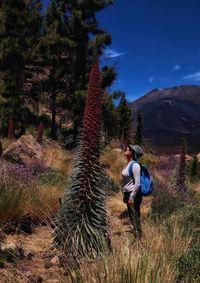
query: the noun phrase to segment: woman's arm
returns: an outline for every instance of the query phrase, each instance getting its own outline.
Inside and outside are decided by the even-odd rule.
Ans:
[[[141,168],[139,164],[138,163],[134,163],[132,167],[132,170],[135,183],[133,189],[133,190],[130,195],[130,198],[128,199],[132,200],[134,199],[140,187],[141,170]]]

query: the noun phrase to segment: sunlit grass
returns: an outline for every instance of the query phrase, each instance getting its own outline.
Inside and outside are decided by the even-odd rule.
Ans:
[[[114,196],[108,198],[108,214],[112,229],[116,232],[120,232],[119,235],[113,235],[111,230],[111,238],[113,246],[113,252],[109,254],[106,250],[103,257],[81,262],[80,268],[68,268],[67,263],[65,269],[68,271],[69,275],[65,277],[61,276],[58,282],[87,283],[150,283],[169,283],[176,282],[177,278],[177,274],[176,263],[180,256],[188,249],[191,244],[193,229],[186,231],[175,220],[170,227],[170,231],[166,232],[163,222],[154,222],[149,216],[151,212],[151,204],[152,200],[156,196],[152,196],[143,199],[141,211],[143,236],[141,242],[136,242],[132,235],[126,232],[126,227],[123,222],[118,216],[126,207],[122,200],[122,193],[120,192]],[[60,205],[60,199],[62,200],[67,177],[70,173],[74,154],[70,151],[65,151],[61,147],[46,145],[43,147],[44,159],[51,167],[56,169],[42,174],[29,186],[16,183],[5,173],[3,182],[2,175],[0,180],[1,186],[0,199],[0,222],[3,223],[13,220],[17,220],[24,215],[31,215],[33,219],[37,219],[49,223],[53,223],[53,217]],[[120,150],[109,150],[104,152],[101,158],[101,162],[106,165],[108,174],[115,180],[120,181],[122,169],[126,163],[126,159]],[[171,186],[169,181],[159,168],[154,168],[156,157],[149,156],[142,159],[141,164],[147,162],[151,168],[154,178],[159,181],[160,186],[167,183],[166,189]],[[200,193],[200,182],[191,185],[193,189]],[[164,168],[165,166],[165,157],[161,158]],[[185,217],[177,211],[177,216]],[[158,187],[158,192],[163,188]],[[168,160],[170,159],[166,159],[166,167]],[[4,184],[3,191],[2,184]]]
[[[51,145],[45,145],[42,150],[43,154],[43,158],[46,164],[51,167],[58,169],[67,174],[70,174],[71,172],[72,161],[74,156],[74,154],[72,151],[68,151],[63,149],[59,146],[52,147]]]
[[[109,169],[107,169],[107,171],[110,176],[111,177],[117,181],[120,181],[121,179],[121,173],[122,169],[125,165],[126,164],[126,160],[122,152],[119,150],[111,149],[113,150],[106,151],[102,154],[101,159],[101,163],[108,165]]]
[[[176,269],[175,262],[182,252],[186,250],[190,243],[191,239],[190,235],[187,237],[182,237],[182,232],[175,227],[174,231],[169,237],[164,234],[160,228],[148,223],[145,223],[145,232],[144,237],[141,243],[128,240],[122,245],[115,248],[112,254],[105,254],[102,259],[91,264],[84,263],[79,270],[74,269],[70,271],[70,282],[85,282],[120,283],[124,282],[131,283],[158,283],[168,283],[175,282],[176,274]]]

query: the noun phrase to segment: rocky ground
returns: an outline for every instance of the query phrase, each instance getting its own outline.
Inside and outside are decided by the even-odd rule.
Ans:
[[[68,274],[64,257],[60,252],[52,247],[52,237],[51,239],[52,228],[48,225],[46,226],[35,226],[32,235],[17,234],[13,235],[7,235],[3,241],[6,249],[10,243],[12,252],[15,254],[13,263],[6,263],[0,271],[0,282],[4,283],[13,282],[43,282],[48,283],[69,282]],[[116,194],[118,195],[109,198],[108,203],[108,207],[111,230],[111,235],[112,243],[114,248],[121,247],[127,240],[127,239],[132,237],[132,226],[131,226],[128,218],[122,218],[121,214],[126,208],[121,199],[122,197],[121,193]],[[144,219],[150,208],[151,198],[145,198],[142,207],[142,214]]]

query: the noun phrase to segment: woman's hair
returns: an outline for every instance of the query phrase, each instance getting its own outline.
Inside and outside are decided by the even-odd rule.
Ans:
[[[127,144],[127,145],[129,149],[132,153],[132,159],[135,160],[137,159],[135,155],[135,153],[133,149],[128,145],[130,144]]]

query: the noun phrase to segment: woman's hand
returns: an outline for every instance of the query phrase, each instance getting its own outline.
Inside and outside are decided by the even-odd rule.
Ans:
[[[134,204],[134,200],[130,198],[128,201],[129,206],[130,205]]]

